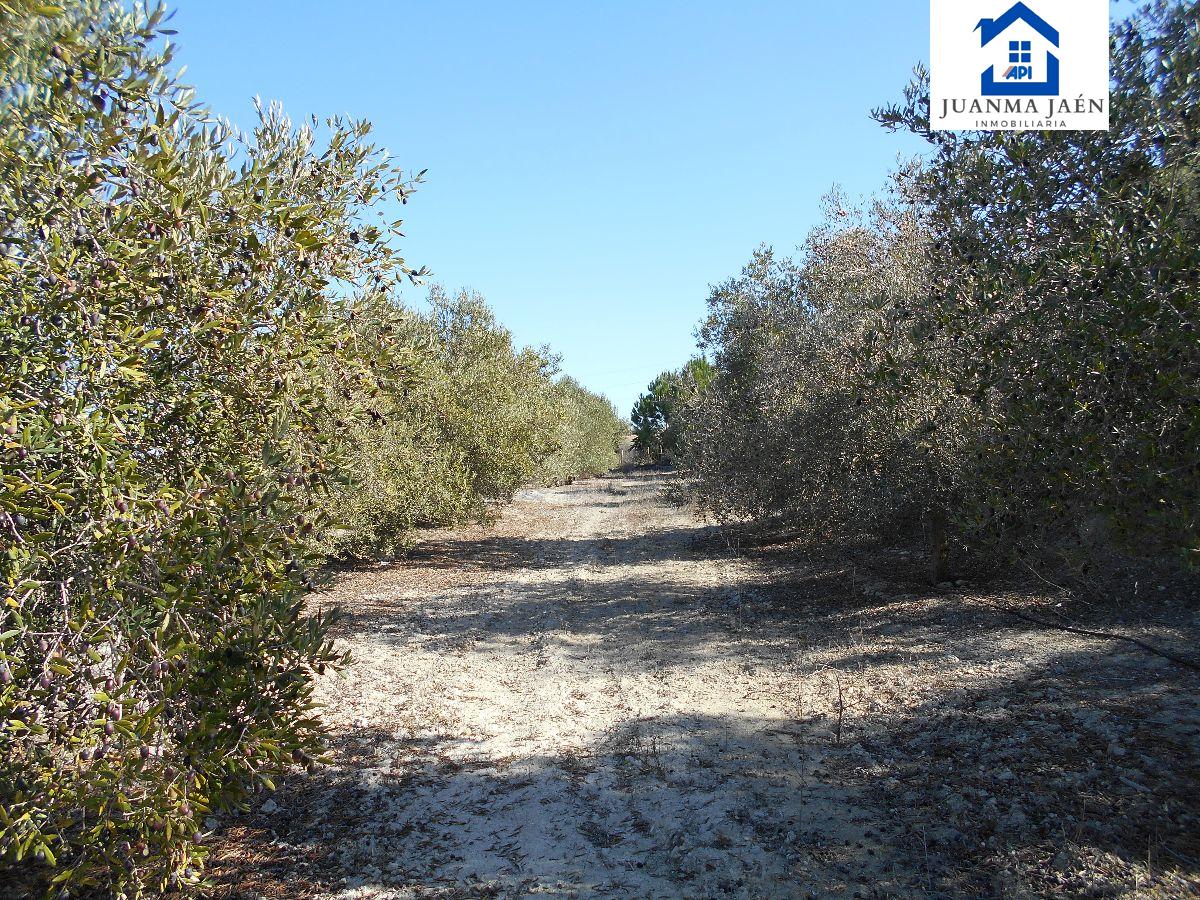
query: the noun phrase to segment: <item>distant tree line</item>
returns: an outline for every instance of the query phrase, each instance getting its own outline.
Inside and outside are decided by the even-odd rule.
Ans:
[[[689,360],[680,370],[663,372],[649,384],[646,391],[637,399],[631,414],[634,449],[642,462],[656,465],[665,462],[673,462],[680,452],[683,433],[682,412],[708,385],[715,370],[702,356]]]

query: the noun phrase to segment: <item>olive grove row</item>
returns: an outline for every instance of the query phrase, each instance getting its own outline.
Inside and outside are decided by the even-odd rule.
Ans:
[[[1200,84],[1200,17],[1193,3],[1155,2],[1116,24],[1112,34],[1112,126],[1109,132],[931,132],[928,120],[928,77],[920,68],[901,103],[875,111],[880,124],[927,137],[928,156],[901,169],[881,195],[862,204],[831,195],[824,220],[793,259],[762,248],[738,276],[713,288],[698,336],[707,361],[658,378],[633,411],[640,445],[651,458],[667,449],[688,472],[693,496],[715,517],[828,537],[923,532],[932,542],[933,578],[943,578],[948,555],[957,552],[996,559],[1047,552],[1081,572],[1113,552],[1195,566],[1200,562]]]
[[[331,615],[304,613],[304,599],[330,557],[390,551],[416,527],[480,518],[525,482],[558,483],[609,469],[624,428],[608,401],[557,375],[555,359],[516,346],[479,296],[434,291],[418,310],[397,300],[400,286],[424,277],[398,254],[400,222],[388,220],[417,184],[369,142],[369,124],[338,119],[294,125],[276,108],[262,109],[252,134],[240,134],[213,117],[173,75],[163,11],[110,0],[0,3],[0,721],[0,885],[15,877],[65,894],[93,887],[125,897],[185,888],[201,878],[204,846],[195,839],[210,811],[243,802],[291,766],[312,766],[323,753],[320,723],[310,702],[313,675],[342,662],[328,636]]]

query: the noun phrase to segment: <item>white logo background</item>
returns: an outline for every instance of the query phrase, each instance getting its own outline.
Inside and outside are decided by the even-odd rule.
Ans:
[[[1109,107],[1109,0],[1025,0],[1025,5],[1059,33],[1059,44],[1056,48],[1022,18],[981,47],[981,32],[976,27],[982,19],[1000,20],[1017,0],[931,0],[931,41],[930,62],[931,92],[930,127],[935,130],[1107,130]],[[1017,53],[1025,50],[1021,42],[1029,42],[1029,76],[1010,81],[1019,85],[1047,81],[1047,50],[1059,58],[1059,93],[1053,96],[1025,95],[985,96],[981,91],[981,75],[993,65],[996,82],[1010,83],[1003,76],[1010,66],[1010,41],[1018,41]]]

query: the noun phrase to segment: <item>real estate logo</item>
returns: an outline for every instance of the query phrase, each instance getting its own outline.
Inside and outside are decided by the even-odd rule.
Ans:
[[[1030,10],[1024,3],[1018,2],[1010,8],[998,19],[981,19],[976,27],[981,34],[981,47],[986,48],[994,40],[1006,34],[1012,34],[1019,22],[1027,25],[1048,46],[1045,50],[1045,61],[1041,68],[1045,79],[1039,82],[1034,80],[1037,69],[1034,63],[1033,39],[1024,39],[1024,30],[1017,39],[1008,40],[1008,63],[1000,80],[995,77],[995,64],[990,65],[982,76],[981,95],[986,96],[1055,96],[1059,94],[1060,59],[1048,48],[1058,48],[1060,43],[1059,32]],[[1039,57],[1043,47],[1038,47]]]
[[[931,0],[930,127],[935,130],[1107,130],[1109,118],[1109,0],[1032,0],[1029,4],[1007,0]]]

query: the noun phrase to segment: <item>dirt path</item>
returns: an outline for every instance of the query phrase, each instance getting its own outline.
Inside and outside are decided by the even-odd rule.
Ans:
[[[229,896],[297,897],[521,896],[538,893],[611,897],[922,896],[980,889],[980,860],[994,889],[1052,893],[1082,876],[1104,885],[1155,884],[1166,894],[1194,886],[1195,867],[1125,859],[1117,845],[1090,838],[1056,812],[1064,786],[1036,767],[1053,737],[1087,728],[1107,734],[1097,752],[1104,763],[1125,764],[1133,733],[1082,698],[1050,693],[1035,676],[1085,652],[1093,661],[1103,643],[1040,633],[960,610],[957,601],[898,592],[882,603],[878,583],[857,569],[815,564],[797,576],[732,554],[688,513],[657,500],[661,478],[641,475],[599,479],[552,490],[523,492],[496,527],[430,533],[407,562],[346,574],[323,602],[338,602],[352,615],[338,637],[356,660],[346,673],[319,684],[337,749],[334,765],[286,784],[253,814],[225,829],[215,869]],[[1180,731],[1134,768],[1108,773],[1117,795],[1098,802],[1107,817],[1160,805],[1128,835],[1187,833],[1189,803],[1164,811],[1154,789],[1189,790],[1196,784],[1197,721],[1192,681],[1156,684],[1155,701]],[[1071,765],[1058,747],[1055,766],[1085,773],[1088,797],[1097,793],[1094,760]],[[1126,654],[1122,671],[1145,672],[1146,657]],[[829,600],[796,610],[787,598],[819,596]]]

